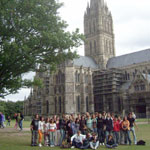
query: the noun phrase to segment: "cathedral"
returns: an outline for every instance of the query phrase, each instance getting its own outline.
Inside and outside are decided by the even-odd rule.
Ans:
[[[42,79],[44,85],[43,88],[33,87],[29,96],[24,102],[24,115],[31,116],[37,113],[46,116],[50,115],[71,114],[75,113],[80,114],[87,112],[91,113],[96,112],[108,111],[123,115],[132,110],[139,117],[150,117],[150,49],[143,50],[136,52],[120,56],[115,56],[115,38],[113,28],[113,19],[111,13],[104,0],[91,0],[90,4],[88,4],[84,15],[84,34],[86,38],[84,49],[85,55],[73,60],[67,61],[59,65],[56,72],[51,75],[49,71],[43,72],[36,72],[36,77]]]

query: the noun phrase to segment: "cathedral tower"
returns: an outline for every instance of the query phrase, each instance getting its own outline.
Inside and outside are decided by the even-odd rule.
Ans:
[[[103,1],[105,0],[91,0],[90,5],[88,3],[86,11],[84,17],[84,33],[86,38],[85,45],[85,56],[87,56],[91,57],[96,61],[99,66],[100,69],[105,69],[106,67],[107,62],[109,59],[110,58],[115,56],[115,48],[113,28],[113,22],[111,13],[108,9],[107,4]]]

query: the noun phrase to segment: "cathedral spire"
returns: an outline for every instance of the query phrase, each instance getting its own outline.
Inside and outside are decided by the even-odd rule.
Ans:
[[[114,40],[113,27],[113,23],[111,13],[108,8],[107,3],[103,0],[91,0],[90,2],[90,6],[88,3],[86,13],[84,17],[84,32],[86,37],[85,48],[85,55],[93,58],[99,65],[99,67],[105,69],[107,64],[108,59],[115,56]]]

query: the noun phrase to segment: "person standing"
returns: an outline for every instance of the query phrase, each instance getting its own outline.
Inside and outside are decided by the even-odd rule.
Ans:
[[[30,127],[32,136],[31,137],[31,146],[37,146],[38,132],[38,128],[39,118],[38,114],[36,114],[34,119],[32,121]]]
[[[107,116],[105,121],[106,127],[106,134],[105,132],[106,136],[106,141],[108,141],[108,135],[111,135],[113,130],[113,121],[110,114],[111,113],[107,113]]]
[[[9,125],[10,126],[11,119],[10,116],[8,116],[7,121],[7,127]]]
[[[115,144],[119,144],[120,140],[119,139],[120,125],[118,119],[117,115],[116,117],[115,115],[113,122],[113,135],[115,143]]]
[[[38,123],[38,128],[39,142],[39,147],[43,147],[42,146],[41,142],[42,144],[42,139],[44,131],[44,116],[43,118],[41,115],[40,120]]]
[[[5,123],[4,125],[5,120],[5,116],[2,112],[1,116],[2,116],[1,124],[1,128],[5,128]]]
[[[44,144],[45,146],[49,146],[50,141],[49,138],[50,140],[49,135],[49,118],[47,118],[45,119],[44,128]]]
[[[17,129],[18,127],[18,114],[16,112],[14,115],[15,123],[15,124],[14,128]]]
[[[104,145],[105,135],[104,129],[105,125],[105,119],[101,117],[103,116],[100,114],[98,114],[97,121],[97,129],[98,137],[100,145]]]
[[[61,145],[60,140],[61,140],[60,129],[60,122],[58,121],[60,121],[59,117],[56,117],[56,125],[55,138],[55,144],[56,146],[60,146]]]
[[[50,146],[53,147],[55,146],[55,134],[56,128],[56,124],[52,118],[50,121],[49,128],[50,142]]]
[[[132,114],[133,113],[129,113],[128,118],[127,118],[130,124],[130,133],[131,131],[134,139],[134,143],[136,146],[137,142],[136,137],[134,125],[136,128],[137,129],[138,129],[136,123],[135,124],[135,119]],[[129,135],[130,135],[130,134],[129,133]]]
[[[60,144],[62,144],[62,142],[65,138],[65,133],[66,135],[65,131],[66,133],[66,118],[64,114],[63,115],[59,122],[60,133],[61,135]]]
[[[2,112],[0,112],[0,129],[2,125]]]
[[[22,113],[19,113],[18,116],[18,120],[20,131],[24,130],[23,129],[23,123],[24,117]]]
[[[122,123],[122,127],[125,139],[125,142],[123,143],[127,144],[129,141],[129,145],[131,145],[130,132],[130,123],[127,119],[127,116],[125,116]]]

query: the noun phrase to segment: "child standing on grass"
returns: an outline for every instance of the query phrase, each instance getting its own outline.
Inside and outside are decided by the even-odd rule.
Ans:
[[[16,112],[14,115],[15,122],[16,120],[14,128],[17,129],[18,127],[18,114]]]
[[[52,148],[53,146],[54,148],[55,138],[56,124],[52,118],[49,125],[49,129],[50,141],[50,145]]]
[[[49,140],[49,118],[47,118],[45,119],[44,128],[44,144],[45,146],[49,146],[50,141]]]
[[[42,144],[41,144],[44,131],[44,116],[43,118],[41,115],[40,120],[38,123],[38,128],[39,142],[39,147],[42,147]]]
[[[10,126],[11,119],[10,116],[8,116],[7,121],[7,127],[9,125]]]

